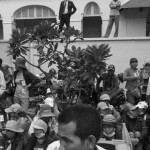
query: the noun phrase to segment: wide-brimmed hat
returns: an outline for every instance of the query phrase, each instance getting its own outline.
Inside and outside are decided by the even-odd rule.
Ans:
[[[50,107],[54,107],[54,99],[51,95],[51,97],[47,97],[44,101],[44,103],[49,105]]]
[[[19,127],[19,123],[18,122],[14,120],[9,120],[11,121],[7,121],[5,129],[6,130],[17,132],[24,132],[24,130],[23,129]]]
[[[137,108],[142,109],[147,109],[148,108],[148,104],[144,101],[139,102],[137,105],[136,105],[131,108],[131,110],[136,110]]]
[[[53,112],[52,111],[52,107],[50,105],[46,104],[42,104],[38,105],[40,106],[40,115],[41,119],[43,117],[51,117],[55,116]]]
[[[100,96],[100,100],[102,101],[106,100],[110,100],[110,96],[108,94],[104,94]]]
[[[22,107],[18,104],[14,104],[12,105],[8,108],[5,109],[5,112],[8,113],[14,112],[17,113],[23,112]]]
[[[48,127],[47,125],[43,120],[39,119],[35,121],[33,125],[33,128],[38,129],[42,129],[46,134]]]
[[[18,66],[19,67],[27,69],[26,68],[25,63],[26,65],[26,60],[20,57],[19,57],[15,60],[14,64]]]

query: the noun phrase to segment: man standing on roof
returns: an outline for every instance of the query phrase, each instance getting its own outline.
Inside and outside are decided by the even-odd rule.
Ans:
[[[65,0],[63,1],[62,1],[60,6],[59,13],[60,26],[59,27],[60,32],[61,32],[64,25],[65,23],[67,28],[68,29],[70,25],[70,19],[71,15],[73,15],[76,11],[77,10],[73,2],[69,0]]]
[[[105,38],[109,37],[111,31],[114,23],[115,23],[115,30],[114,37],[118,37],[119,25],[119,18],[120,14],[119,11],[121,6],[121,2],[118,0],[111,0],[110,5],[109,3],[110,9],[110,13],[108,26],[105,34],[104,37],[107,37]]]

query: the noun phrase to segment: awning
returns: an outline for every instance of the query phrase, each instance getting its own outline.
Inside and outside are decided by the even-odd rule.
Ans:
[[[150,7],[150,0],[130,0],[128,1],[121,6],[121,9],[132,8],[143,8]]]

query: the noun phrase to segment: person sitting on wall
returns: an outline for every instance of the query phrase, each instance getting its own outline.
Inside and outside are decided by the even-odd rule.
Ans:
[[[111,64],[111,65],[108,66],[108,72],[103,74],[98,80],[97,82],[97,86],[99,86],[99,85],[103,80],[102,90],[102,94],[107,94],[109,95],[111,100],[114,101],[112,100],[116,98],[115,97],[123,90],[120,88],[119,87],[119,82],[117,76],[115,74],[115,66]]]
[[[121,6],[121,2],[118,0],[111,0],[110,5],[109,3],[110,9],[110,13],[108,26],[105,34],[104,37],[107,37],[105,38],[109,37],[111,31],[114,23],[115,21],[115,30],[114,37],[118,37],[119,25],[119,18],[120,14],[119,11]]]
[[[60,22],[59,31],[61,32],[64,25],[65,23],[67,28],[68,29],[70,25],[70,19],[71,15],[73,15],[76,11],[77,10],[73,2],[69,0],[65,0],[61,2],[59,12],[59,18]]]

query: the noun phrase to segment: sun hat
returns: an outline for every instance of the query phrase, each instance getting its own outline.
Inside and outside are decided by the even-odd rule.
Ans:
[[[147,103],[144,101],[139,102],[137,105],[136,105],[131,108],[131,110],[136,110],[137,108],[142,109],[147,109],[148,107]]]
[[[105,115],[102,122],[103,125],[110,125],[114,127],[116,127],[117,121],[115,117],[113,115],[109,114],[110,115]]]
[[[11,121],[7,121],[6,125],[5,130],[8,130],[16,132],[23,132],[25,131],[21,128],[19,128],[19,123],[18,122],[14,120],[9,120]]]
[[[110,96],[108,94],[104,94],[100,96],[100,100],[102,101],[106,100],[110,100]]]
[[[44,101],[44,103],[49,105],[50,107],[54,107],[54,101],[53,97],[47,97]]]
[[[36,120],[33,124],[33,128],[38,129],[42,129],[46,134],[48,127],[47,125],[43,120],[40,119]]]
[[[46,104],[39,104],[40,108],[40,113],[39,114],[41,118],[44,117],[50,117],[55,116],[53,112],[52,111],[52,107],[50,105]]]
[[[115,66],[112,64],[108,66],[108,70],[112,70],[115,71]]]
[[[99,109],[104,110],[108,108],[109,108],[105,102],[100,102],[99,104],[98,102],[97,109]]]
[[[14,104],[12,105],[8,108],[5,109],[5,112],[7,113],[16,112],[14,113],[19,113],[23,111],[21,106],[18,104]]]
[[[27,69],[26,68],[25,63],[26,65],[26,60],[20,57],[19,57],[17,58],[16,59],[14,63],[16,65],[19,67]]]

